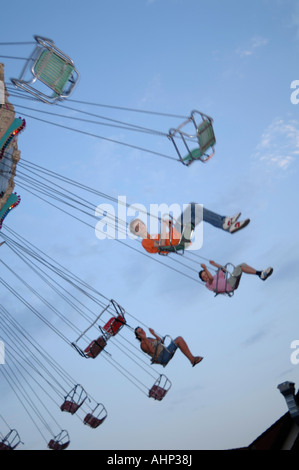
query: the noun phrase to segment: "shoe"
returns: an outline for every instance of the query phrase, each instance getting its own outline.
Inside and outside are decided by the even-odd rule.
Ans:
[[[251,219],[245,219],[244,221],[236,222],[232,225],[228,229],[230,233],[234,233],[244,228],[249,224],[250,220]]]
[[[268,267],[268,268],[262,271],[260,275],[260,278],[264,281],[273,273],[273,269],[272,267]]]
[[[203,360],[203,357],[199,356],[196,356],[194,359],[193,364],[192,362],[192,367],[194,367]]]
[[[224,230],[228,230],[230,226],[234,224],[238,219],[241,215],[241,212],[240,212],[231,217],[226,217],[224,221],[223,228]]]

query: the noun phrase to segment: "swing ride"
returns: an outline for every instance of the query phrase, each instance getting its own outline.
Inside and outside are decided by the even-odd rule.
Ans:
[[[129,346],[124,346],[124,336],[129,336],[133,329],[127,322],[128,313],[115,300],[107,298],[31,245],[17,234],[6,227],[3,234],[5,246],[31,269],[37,277],[61,297],[79,318],[70,320],[64,312],[53,305],[0,259],[1,264],[54,314],[58,316],[60,322],[76,333],[75,339],[40,312],[1,276],[1,283],[5,288],[83,358],[88,359],[104,358],[139,388],[149,397],[157,401],[163,400],[172,386],[171,381],[163,374],[156,374],[154,367],[156,363],[153,359],[146,372],[151,378],[150,386],[144,384],[142,380],[131,373],[114,358],[116,354],[109,349],[118,348],[122,355],[144,369],[143,357]],[[0,230],[6,217],[20,202],[20,197],[13,192],[15,181],[23,188],[47,202],[51,199],[94,218],[94,205],[66,188],[66,184],[103,197],[107,195],[36,165],[20,160],[20,153],[17,147],[17,138],[31,118],[48,124],[59,125],[24,113],[25,119],[15,117],[14,107],[8,102],[7,96],[20,99],[28,93],[38,102],[56,105],[58,110],[62,107],[61,103],[69,99],[78,83],[80,76],[72,59],[55,46],[53,40],[35,35],[35,48],[27,60],[20,77],[11,79],[14,88],[5,87],[5,105],[0,105]],[[132,131],[145,133],[167,138],[172,144],[178,158],[125,143],[118,143],[177,161],[188,167],[196,161],[207,163],[214,155],[216,142],[212,117],[194,109],[189,117],[171,116],[185,119],[179,126],[174,126],[166,133],[112,119],[107,119],[89,112],[81,113],[97,119],[96,124],[109,125]],[[108,418],[105,406],[93,399],[78,382],[70,379],[59,365],[60,376],[65,376],[67,383],[62,386],[55,381],[55,393],[64,393],[59,408],[67,415],[83,416],[82,423],[93,429],[97,428]],[[158,253],[163,256],[174,254],[183,255],[192,242],[194,227],[191,223],[183,225],[179,240],[174,239],[173,222],[169,226],[169,244],[163,244],[160,231]],[[52,450],[65,450],[70,444],[69,432],[58,425],[59,431],[55,433],[49,425],[48,418],[41,419],[51,437],[46,439],[47,447]],[[11,430],[0,443],[0,450],[14,450],[21,442],[16,430]],[[96,312],[84,308],[71,291],[65,290],[64,282],[96,304]],[[39,368],[46,362],[49,353],[43,352],[41,358],[32,350],[25,366],[30,368],[30,356],[35,365],[35,373],[40,374]],[[8,322],[16,328],[16,323],[0,305],[0,324],[7,322],[5,331],[9,338]],[[61,125],[67,129],[114,142],[110,139],[92,133]],[[158,344],[167,351],[167,340],[170,336],[165,335]],[[46,384],[53,386],[55,372],[51,370]],[[13,388],[17,388],[16,382],[0,370]],[[189,251],[185,259],[197,262]],[[31,403],[34,412],[40,417],[42,413]],[[128,229],[123,221],[118,221],[123,230]],[[52,114],[42,109],[33,109],[40,113]],[[162,366],[166,367],[174,352]],[[12,90],[18,90],[21,95],[14,95]],[[4,82],[3,67],[0,82]],[[23,392],[18,388],[19,399]],[[19,108],[31,109],[20,104]],[[229,297],[234,293],[225,292]],[[61,117],[74,118],[60,114]],[[17,329],[21,336],[21,327]],[[92,335],[92,329],[98,333]],[[29,402],[22,396],[22,401]],[[13,371],[17,375],[17,368]],[[190,268],[195,272],[199,270]]]
[[[8,433],[0,440],[0,451],[2,450],[11,451],[9,450],[14,450],[16,449],[18,445],[22,443],[20,437],[18,433],[15,429],[10,429]]]
[[[1,277],[2,285],[15,295],[33,313],[70,346],[74,348],[83,358],[95,358],[100,353],[94,347],[88,336],[92,329],[100,329],[106,342],[115,348],[113,354],[106,352],[105,359],[131,381],[138,388],[149,397],[153,397],[153,393],[148,392],[153,387],[147,385],[148,376],[155,379],[153,384],[157,385],[157,376],[150,365],[145,369],[144,353],[137,348],[130,344],[129,338],[121,337],[117,343],[113,342],[121,335],[120,331],[124,326],[129,333],[135,330],[129,325],[125,318],[128,314],[115,300],[110,300],[104,304],[103,299],[107,301],[108,299],[69,271],[41,252],[16,234],[9,230],[13,234],[13,239],[3,235],[7,246],[35,272],[38,280],[39,278],[55,291],[73,311],[77,311],[79,318],[83,319],[87,326],[79,335],[76,341],[72,342],[63,332],[64,328],[57,328],[54,324],[49,322],[46,314],[42,315],[18,293]],[[1,259],[0,264],[5,267],[35,295],[72,330],[78,331],[78,325],[69,322],[67,313],[63,314],[39,294],[33,287],[28,284]],[[79,386],[67,394],[62,407],[64,411],[75,411],[84,399],[84,394]],[[85,306],[86,302],[77,300],[74,292],[70,293],[64,285],[70,285],[91,301],[102,308],[99,315],[93,312],[90,307]],[[128,363],[122,366],[121,362],[124,355],[136,367],[136,363],[145,378],[136,377],[136,372],[128,370]],[[93,346],[86,349],[80,344],[82,341]],[[83,393],[76,400],[72,399],[79,390]],[[59,277],[59,283],[52,277],[51,273]],[[54,281],[60,288],[59,293],[55,286]],[[171,385],[169,381],[165,394],[169,389]],[[90,419],[86,418],[87,424]],[[159,387],[164,388],[160,383]],[[102,349],[97,346],[101,352]],[[88,416],[92,418],[97,416]]]

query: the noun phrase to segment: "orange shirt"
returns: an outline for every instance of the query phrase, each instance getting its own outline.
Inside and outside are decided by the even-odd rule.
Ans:
[[[159,241],[160,239],[160,235],[151,235],[153,236],[149,236],[149,238],[145,239],[142,240],[142,245],[145,250],[150,253],[157,253],[159,252],[158,247],[154,246],[155,241]],[[172,243],[170,243],[170,237],[169,239],[170,234],[169,233],[167,237],[165,240],[165,246],[177,245],[180,241],[181,237],[180,233],[173,227],[172,232]],[[166,251],[160,251],[160,252],[164,254],[169,253]]]

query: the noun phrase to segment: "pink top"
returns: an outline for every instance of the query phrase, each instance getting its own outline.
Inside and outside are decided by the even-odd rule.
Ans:
[[[208,289],[213,291],[216,292],[216,286],[217,288],[217,293],[222,293],[229,292],[233,291],[233,290],[229,283],[226,283],[225,274],[221,269],[213,278],[212,284],[208,282],[205,284]],[[217,276],[218,278],[218,287],[217,284]]]

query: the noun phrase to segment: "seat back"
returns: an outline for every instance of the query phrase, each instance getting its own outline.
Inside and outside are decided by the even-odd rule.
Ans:
[[[62,58],[53,51],[43,50],[38,59],[34,65],[32,70],[35,77],[41,81],[51,89],[58,95],[60,95],[64,93],[66,85],[67,85],[75,69],[73,65]]]
[[[3,443],[5,442],[0,442],[0,451],[3,450],[13,450],[12,447],[8,444]]]
[[[153,398],[156,400],[161,401],[165,396],[167,392],[165,389],[157,385],[153,385],[149,392],[149,397]]]
[[[69,446],[70,442],[71,441],[64,442],[66,443],[61,443],[61,442],[54,439],[51,439],[48,444],[48,448],[52,450],[63,450],[67,448]]]
[[[118,317],[113,317],[104,325],[103,329],[111,336],[115,336],[118,332],[123,326],[125,324],[125,320],[123,316],[121,315],[116,316]]]
[[[201,155],[205,154],[207,150],[215,145],[216,141],[214,132],[213,127],[211,121],[207,120],[205,120],[198,126],[197,131],[197,133],[198,141],[200,145]]]
[[[100,336],[97,340],[92,341],[84,351],[84,352],[88,357],[95,358],[98,356],[105,347],[107,344],[107,343],[103,337],[104,336]]]
[[[84,424],[88,425],[89,426],[94,429],[101,425],[106,418],[106,415],[103,419],[102,417],[101,419],[94,416],[90,413],[89,413],[85,416],[84,420]]]
[[[79,79],[79,74],[74,65],[73,60],[57,48],[52,40],[38,36],[34,36],[37,43],[36,47],[27,61],[20,78],[12,78],[11,81],[16,87],[20,88],[46,103],[53,104],[58,100],[62,100],[66,98],[71,94]],[[49,89],[54,93],[49,94]]]
[[[60,406],[61,411],[65,411],[68,412],[73,415],[74,414],[75,414],[77,410],[78,410],[80,406],[79,404],[74,402],[70,400],[65,400],[61,407]]]

